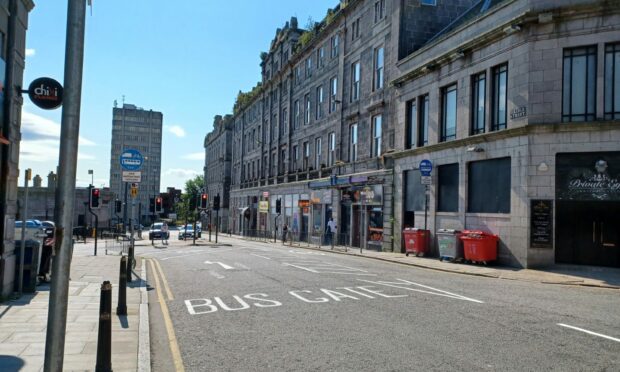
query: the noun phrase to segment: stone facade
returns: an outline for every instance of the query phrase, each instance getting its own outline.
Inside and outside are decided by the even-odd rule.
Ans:
[[[620,42],[620,2],[585,0],[564,2],[516,0],[502,2],[456,27],[399,62],[397,66],[400,72],[393,82],[396,87],[397,102],[394,106],[397,119],[397,151],[393,154],[395,169],[395,188],[403,191],[405,171],[417,169],[421,159],[430,159],[436,167],[446,164],[458,164],[458,209],[453,212],[437,212],[439,189],[437,174],[433,174],[433,184],[430,188],[429,229],[433,232],[442,228],[484,230],[498,235],[500,239],[499,260],[503,263],[520,267],[532,267],[552,264],[560,260],[558,251],[567,249],[558,243],[564,234],[573,234],[567,224],[561,223],[559,217],[569,204],[558,198],[556,164],[558,154],[609,154],[620,150],[620,122],[606,117],[604,106],[606,95],[604,89],[606,79],[612,79],[605,71],[605,49]],[[478,185],[468,182],[470,165],[478,161],[510,157],[510,207],[508,213],[473,213],[469,211],[470,195]],[[579,118],[569,123],[565,115],[568,109],[562,100],[567,98],[566,51],[585,46],[594,46],[596,87],[593,91],[595,106],[591,119]],[[533,200],[549,200],[554,203],[553,244],[546,248],[534,247],[530,238],[532,215],[531,204]],[[408,145],[411,102],[421,103],[419,97],[427,94],[429,98],[428,144],[424,146]],[[507,123],[505,129],[492,130],[491,123],[494,119],[494,73],[501,64],[507,66]],[[457,84],[456,136],[454,140],[442,141],[440,128],[443,120],[442,87]],[[486,72],[485,129],[481,134],[472,132],[475,102],[473,86],[474,76]],[[406,223],[406,194],[395,199],[395,229],[400,230]],[[423,211],[415,211],[413,225],[420,226],[424,217]],[[395,236],[395,251],[402,248],[401,236]],[[614,265],[613,261],[599,261],[594,264]],[[576,258],[570,263],[589,263]],[[608,206],[616,209],[616,203],[610,201]],[[610,240],[608,246],[616,244]]]
[[[127,201],[126,205],[131,205],[131,199],[127,196],[125,184],[122,180],[122,172],[120,164],[120,156],[125,149],[139,150],[145,160],[141,169],[141,180],[138,191],[138,196],[135,201],[136,219],[140,217],[140,222],[145,225],[150,224],[152,218],[149,212],[150,200],[160,194],[162,136],[163,114],[152,110],[145,110],[130,104],[123,104],[121,108],[113,107],[112,139],[110,165],[110,188],[118,199]],[[130,207],[128,209],[126,218],[130,218]]]
[[[233,121],[231,115],[224,116],[215,116],[213,127],[215,128],[205,138],[204,146],[205,150],[205,163],[204,172],[205,186],[209,199],[209,205],[213,206],[213,201],[216,195],[220,195],[219,228],[222,232],[229,232],[229,210],[230,198],[232,147],[232,137]],[[211,218],[215,219],[216,213],[212,211]]]
[[[30,0],[11,0],[0,3],[0,31],[3,36],[3,49],[0,54],[0,72],[2,76],[4,91],[1,105],[3,109],[0,113],[1,126],[0,137],[0,299],[9,296],[13,291],[13,286],[15,269],[14,238],[14,225],[17,212],[17,197],[19,169],[19,146],[21,137],[20,130],[23,99],[18,89],[24,86],[23,79],[23,73],[25,66],[25,55],[26,33],[28,25],[28,16],[35,4]]]

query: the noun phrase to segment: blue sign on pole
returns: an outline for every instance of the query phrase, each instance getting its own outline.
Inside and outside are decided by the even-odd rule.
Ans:
[[[432,164],[430,160],[425,159],[420,162],[419,169],[422,176],[430,176],[433,168]]]
[[[140,169],[143,163],[143,157],[138,150],[131,149],[127,149],[122,152],[120,159],[120,164],[123,169],[129,171],[136,171]]]

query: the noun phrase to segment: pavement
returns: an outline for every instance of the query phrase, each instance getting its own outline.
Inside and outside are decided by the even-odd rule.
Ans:
[[[103,281],[108,280],[113,284],[112,297],[112,367],[114,371],[135,371],[149,367],[148,340],[148,319],[139,314],[146,314],[142,298],[146,298],[144,284],[135,274],[127,289],[127,316],[116,316],[120,255],[106,255],[99,244],[99,254],[94,257],[92,240],[89,244],[75,243],[71,268],[64,363],[64,371],[82,371],[95,370],[97,349],[100,290]],[[49,297],[49,284],[38,285],[35,294],[25,294],[19,299],[0,303],[0,371],[43,371]],[[134,273],[143,277],[139,260]],[[144,354],[145,342],[147,348],[146,358]]]
[[[570,285],[594,287],[613,289],[620,289],[620,268],[599,267],[580,265],[569,265],[559,264],[537,269],[521,269],[503,266],[490,266],[441,261],[437,258],[408,256],[402,253],[383,252],[340,246],[336,246],[332,249],[329,245],[320,247],[303,242],[288,242],[287,246],[299,248],[323,251],[330,251],[334,253],[363,257],[430,269],[447,272],[493,278],[550,284]],[[237,239],[251,240],[250,239],[238,236],[233,236]]]

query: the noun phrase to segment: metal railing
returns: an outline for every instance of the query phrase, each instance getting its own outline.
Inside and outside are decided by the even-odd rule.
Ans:
[[[104,243],[105,254],[107,255],[109,250],[110,251],[120,255],[123,254],[127,254],[130,243],[129,237],[125,234],[117,233],[106,232],[101,234],[101,238]]]
[[[289,231],[285,233],[278,229],[277,237],[273,230],[245,230],[241,235],[245,240],[269,243],[277,242],[292,247],[297,247],[316,248],[324,250],[332,250],[348,252],[349,248],[352,248],[350,234],[327,233],[319,232],[313,233],[297,232]]]

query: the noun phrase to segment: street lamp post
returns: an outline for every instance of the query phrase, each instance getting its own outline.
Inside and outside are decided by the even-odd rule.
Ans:
[[[91,186],[92,184],[94,188],[94,171],[91,169],[89,169],[88,172],[89,175],[91,175]]]

